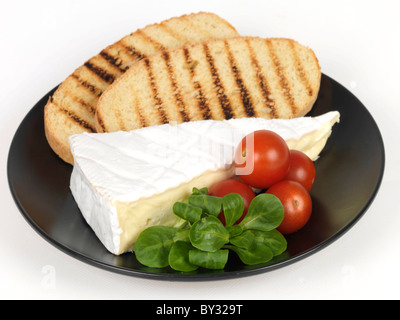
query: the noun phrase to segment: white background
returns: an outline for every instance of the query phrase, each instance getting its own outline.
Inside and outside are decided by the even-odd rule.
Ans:
[[[400,172],[399,131],[400,107],[399,103],[400,45],[399,1],[287,0],[232,0],[170,1],[76,0],[61,1],[55,0],[0,0],[0,148],[0,189],[0,298],[7,299],[278,299],[400,299],[400,231]],[[161,282],[130,277],[109,272],[83,263],[61,252],[43,239],[27,224],[14,203],[8,188],[6,169],[8,151],[14,134],[27,112],[51,89],[60,83],[77,67],[108,45],[139,28],[174,16],[199,11],[211,11],[228,20],[243,35],[289,37],[313,48],[320,61],[322,71],[348,88],[363,102],[378,124],[384,139],[386,150],[386,171],[380,191],[367,213],[354,227],[336,242],[311,257],[284,268],[260,275],[232,280],[214,282],[186,283]]]

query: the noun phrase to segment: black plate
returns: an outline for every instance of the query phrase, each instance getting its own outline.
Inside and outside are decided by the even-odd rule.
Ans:
[[[338,83],[327,76],[323,75],[319,97],[310,115],[315,116],[333,110],[338,110],[341,114],[341,123],[334,126],[333,133],[316,164],[317,176],[312,192],[313,203],[314,207],[312,217],[307,226],[295,234],[288,236],[288,250],[278,259],[267,264],[252,266],[244,266],[232,253],[225,270],[221,271],[200,270],[185,274],[168,269],[152,269],[142,266],[136,259],[134,254],[125,254],[121,256],[114,256],[105,249],[82,217],[69,189],[69,181],[72,167],[58,158],[50,148],[45,138],[43,120],[43,109],[53,90],[37,103],[24,119],[16,133],[10,149],[8,161],[8,176],[10,188],[17,205],[25,218],[36,231],[53,245],[68,254],[86,263],[112,271],[133,276],[164,280],[219,280],[252,275],[273,270],[295,262],[312,254],[332,243],[352,227],[364,214],[372,202],[378,191],[383,177],[385,157],[383,141],[377,125],[367,110],[355,96]]]

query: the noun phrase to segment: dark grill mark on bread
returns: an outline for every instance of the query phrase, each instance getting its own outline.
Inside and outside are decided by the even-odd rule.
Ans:
[[[148,125],[145,118],[141,112],[138,105],[136,103],[135,108],[135,109],[137,113],[139,120],[141,129],[143,127],[147,127]]]
[[[75,102],[79,104],[87,111],[93,115],[95,114],[96,108],[91,105],[87,103],[80,98],[75,96],[72,97],[72,98]]]
[[[175,99],[178,106],[178,108],[184,122],[188,122],[191,120],[190,119],[186,112],[186,107],[179,90],[174,72],[174,68],[171,64],[169,53],[167,51],[163,51],[162,56],[166,64],[169,75],[169,80],[170,78],[172,89],[173,94],[174,92]]]
[[[284,97],[288,102],[290,106],[292,111],[292,115],[296,114],[297,112],[297,107],[296,107],[294,99],[291,93],[290,86],[289,82],[285,76],[284,71],[282,67],[279,59],[276,54],[272,44],[271,40],[267,39],[266,42],[269,49],[269,52],[275,68],[275,71],[279,79],[279,82],[281,87],[283,91],[282,93]]]
[[[120,110],[116,109],[115,112],[115,116],[122,131],[126,131],[125,125]]]
[[[292,55],[295,62],[295,68],[300,79],[307,90],[307,93],[310,97],[314,94],[313,89],[310,83],[300,59],[297,53],[295,45],[292,41],[287,42],[289,43]]]
[[[162,45],[162,44],[151,37],[142,30],[139,29],[136,33],[136,34],[141,36],[147,41],[153,45],[155,49],[159,51],[163,51],[167,49]]]
[[[127,69],[128,68],[123,68],[122,65],[123,62],[121,58],[118,58],[114,57],[108,53],[104,50],[100,52],[100,55],[108,62],[113,66],[119,70],[120,72],[125,73]]]
[[[77,115],[71,111],[69,110],[67,110],[61,107],[59,107],[59,110],[65,114],[72,120],[80,126],[94,133],[96,132],[95,129]]]
[[[98,97],[100,97],[103,93],[103,91],[97,88],[97,87],[85,80],[83,80],[77,75],[76,74],[72,74],[72,78],[74,78],[78,83],[84,87],[89,91]]]
[[[146,55],[145,55],[139,51],[134,47],[129,45],[127,45],[121,42],[121,47],[130,55],[136,57],[136,58],[138,61],[143,59],[146,58]]]
[[[98,66],[96,66],[89,61],[84,64],[85,68],[86,67],[106,82],[110,84],[111,84],[115,81],[115,77],[102,68]]]
[[[229,100],[225,93],[225,90],[219,77],[217,69],[214,62],[214,59],[211,54],[208,45],[205,43],[203,43],[203,47],[206,58],[209,65],[210,71],[212,75],[212,79],[214,84],[216,88],[218,98],[220,102],[221,106],[222,109],[226,119],[228,120],[233,118],[234,116],[233,114],[231,105]]]
[[[180,42],[182,43],[186,43],[188,40],[186,37],[177,32],[177,30],[173,29],[172,29],[164,23],[161,23],[160,26],[163,30],[169,34]]]
[[[237,66],[235,59],[230,49],[228,41],[225,41],[225,48],[228,54],[228,57],[232,71],[234,75],[235,79],[237,85],[240,90],[240,92],[242,103],[248,117],[254,117],[255,113],[251,96],[245,85],[241,75],[241,72]]]
[[[159,95],[154,76],[152,68],[152,66],[149,59],[145,57],[144,62],[148,73],[150,84],[150,86],[153,93],[153,98],[156,103],[156,107],[159,115],[159,123],[163,123],[164,124],[168,123],[168,119],[166,114],[162,108],[163,103]]]
[[[278,118],[278,116],[275,107],[275,101],[270,98],[271,92],[268,82],[263,73],[259,63],[257,59],[253,48],[248,38],[246,41],[250,53],[251,61],[256,71],[257,79],[259,81],[255,81],[259,84],[259,89],[264,99],[264,103],[270,112],[272,116],[272,118]]]
[[[201,85],[199,81],[195,81],[195,73],[196,61],[193,61],[190,55],[189,49],[186,47],[183,48],[185,60],[188,71],[189,70],[192,81],[196,90],[196,95],[198,106],[200,110],[204,120],[207,120],[212,119],[211,112],[206,98],[204,95]]]
[[[139,102],[137,97],[137,93],[135,89],[133,88],[132,88],[134,95],[133,109],[134,109],[136,113],[139,120],[139,128],[145,127],[149,126],[148,125],[146,118],[142,113]]]
[[[107,132],[107,130],[104,123],[102,119],[96,115],[97,121],[101,128],[102,132]]]

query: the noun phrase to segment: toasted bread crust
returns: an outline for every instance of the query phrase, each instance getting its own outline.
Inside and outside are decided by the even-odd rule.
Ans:
[[[66,162],[71,164],[75,163],[72,156],[70,152],[66,152],[68,151],[68,147],[64,142],[59,140],[56,135],[55,135],[51,132],[52,124],[51,118],[49,110],[51,105],[50,98],[47,106],[45,110],[44,116],[45,126],[44,124],[45,134],[46,138],[50,146],[56,154]]]
[[[126,72],[135,63],[158,52],[171,48],[176,48],[188,43],[201,41],[213,38],[227,38],[238,35],[237,31],[225,20],[212,13],[201,12],[194,14],[190,14],[177,17],[158,23],[152,24],[129,35],[103,50],[74,71],[58,88],[45,107],[45,131],[47,139],[51,147],[60,158],[73,165],[73,160],[68,139],[70,135],[96,131],[95,112],[99,98],[107,88]]]
[[[319,63],[313,51],[293,40],[280,38],[264,39],[253,37],[236,37],[228,39],[215,39],[170,50],[166,50],[140,61],[108,88],[100,98],[96,111],[95,123],[97,132],[110,132],[122,130],[132,130],[147,126],[173,122],[179,123],[194,120],[212,119],[219,120],[244,117],[283,118],[302,117],[310,111],[316,100],[320,88],[321,74]]]

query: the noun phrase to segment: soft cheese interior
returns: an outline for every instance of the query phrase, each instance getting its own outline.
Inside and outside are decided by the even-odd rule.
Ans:
[[[105,247],[112,253],[118,255],[133,250],[136,239],[145,228],[156,225],[180,226],[183,222],[173,214],[172,207],[175,202],[183,200],[191,194],[193,187],[201,188],[208,187],[221,180],[234,176],[233,159],[236,148],[244,136],[254,131],[265,129],[274,131],[283,137],[291,149],[303,150],[311,159],[316,160],[331,134],[333,125],[340,121],[340,113],[333,111],[318,117],[307,117],[288,120],[268,120],[257,118],[234,119],[223,121],[210,120],[190,122],[177,125],[170,124],[144,128],[128,132],[120,132],[100,134],[79,134],[70,137],[71,150],[74,157],[74,165],[70,185],[72,193],[84,217]]]

